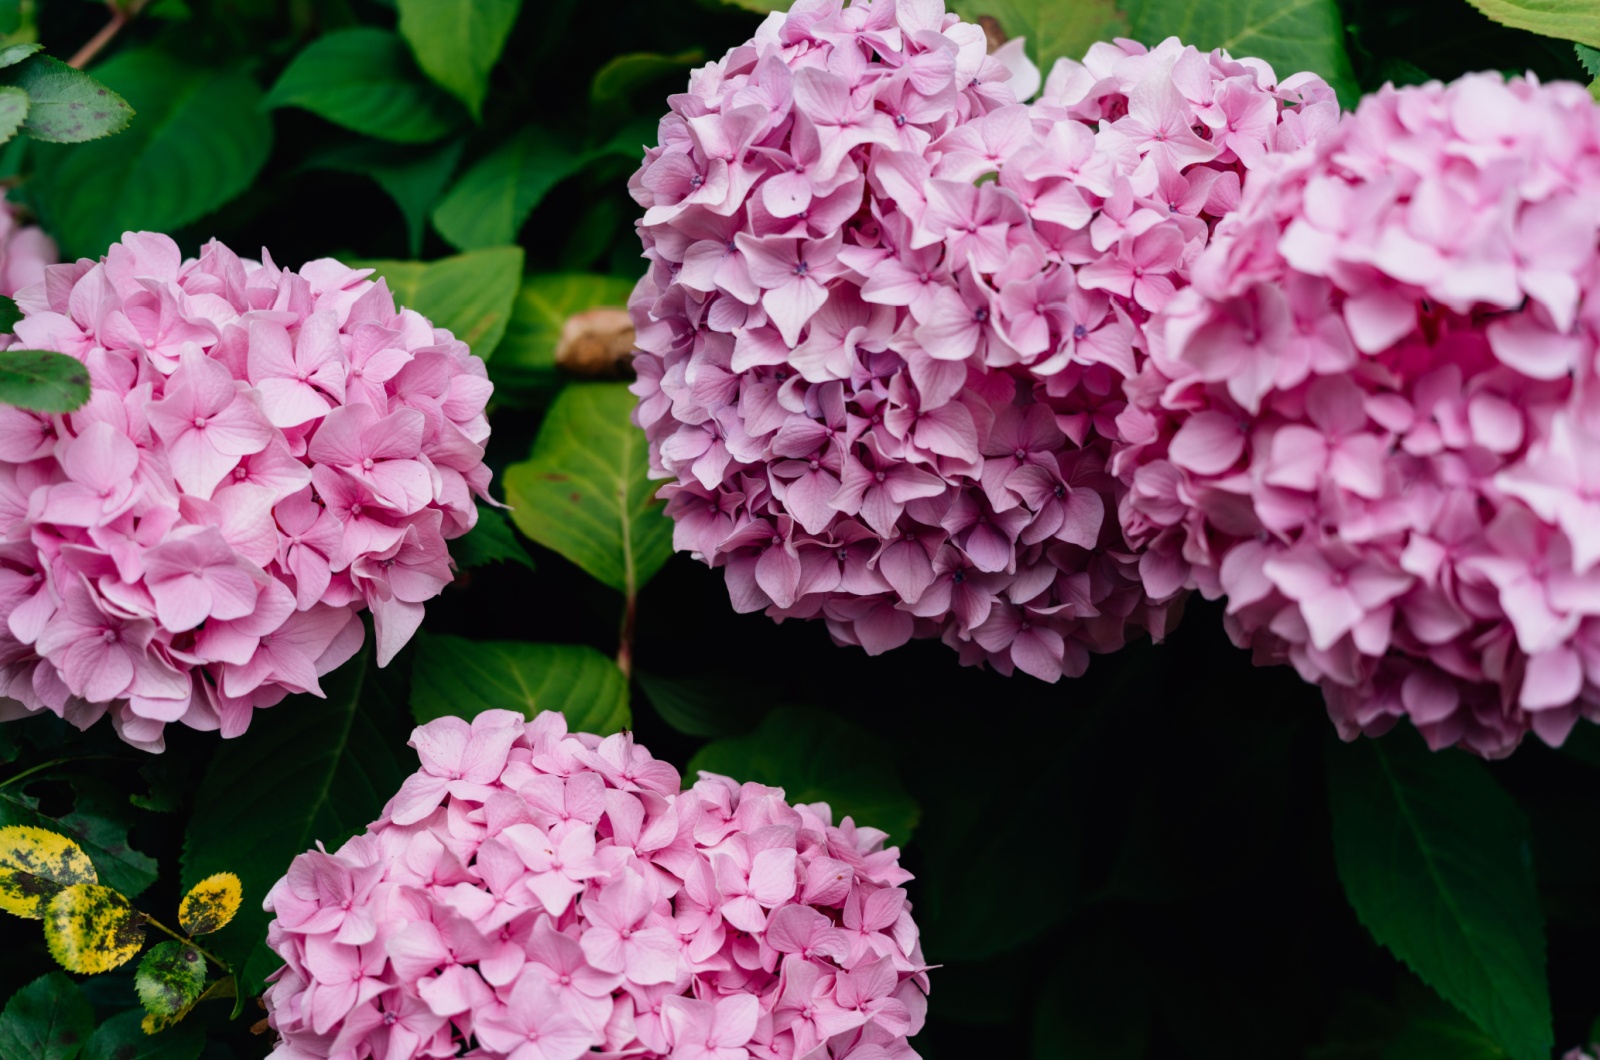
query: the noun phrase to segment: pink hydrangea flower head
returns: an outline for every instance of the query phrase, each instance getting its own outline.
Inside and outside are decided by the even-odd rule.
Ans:
[[[982,30],[931,3],[814,1],[768,17],[751,41],[692,75],[632,182],[649,269],[634,292],[638,413],[681,549],[724,571],[734,608],[784,618],[823,618],[835,639],[878,654],[916,637],[942,637],[964,660],[1052,680],[1082,672],[1091,652],[1113,650],[1141,628],[1160,637],[1177,613],[1148,597],[1114,518],[1119,488],[1106,467],[1126,381],[1144,355],[1143,323],[1175,294],[1217,218],[1236,203],[1243,175],[1269,153],[1314,135],[1338,116],[1330,89],[1308,74],[1279,83],[1268,66],[1165,42],[1152,51],[1130,41],[1095,46],[1083,63],[1060,61],[1044,86],[1016,40],[990,56]]]
[[[372,610],[380,665],[388,662],[416,629],[424,605],[453,578],[445,542],[468,531],[477,517],[474,495],[487,500],[484,409],[491,390],[482,362],[448,332],[395,303],[384,282],[325,258],[293,272],[244,260],[214,241],[188,262],[164,234],[129,233],[100,260],[41,267],[39,280],[18,291],[17,343],[69,354],[89,367],[92,398],[74,414],[46,416],[0,406],[0,721],[47,709],[83,727],[108,712],[125,741],[157,751],[169,721],[234,737],[245,730],[252,712],[299,691],[322,695],[318,679],[358,651],[364,635],[359,612]]]
[[[0,201],[0,295],[11,297],[23,288],[43,280],[45,267],[59,262],[59,253],[55,241],[36,225],[21,223],[16,208],[7,202]]]
[[[1119,515],[1131,542],[1146,550],[1140,565],[1147,592],[1160,600],[1194,587],[1210,597],[1226,595],[1231,634],[1264,661],[1287,661],[1322,688],[1341,735],[1376,734],[1407,717],[1435,747],[1458,744],[1488,757],[1508,754],[1529,730],[1558,745],[1581,715],[1600,719],[1600,467],[1592,457],[1600,429],[1596,352],[1600,318],[1600,114],[1580,86],[1485,74],[1379,93],[1305,150],[1262,166],[1191,271],[1191,280],[1147,327],[1151,351],[1119,420],[1125,442],[1111,462],[1126,488]]]
[[[622,734],[607,737],[567,732],[564,716],[492,710],[467,721],[447,716],[414,730],[421,765],[367,830],[331,854],[319,848],[297,857],[266,898],[269,944],[285,962],[263,997],[278,1038],[273,1060],[381,1057],[392,1060],[468,1055],[489,1060],[574,1060],[589,1056],[722,1060],[916,1059],[907,1040],[924,1022],[928,979],[896,849],[884,847],[886,833],[834,817],[828,804],[789,805],[782,790],[705,773],[685,790],[676,771]]]

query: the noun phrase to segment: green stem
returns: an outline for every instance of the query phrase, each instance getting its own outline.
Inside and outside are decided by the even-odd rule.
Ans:
[[[190,937],[181,933],[174,931],[147,914],[141,914],[144,918],[145,922],[175,939],[192,947],[229,975],[233,974],[229,964],[201,946]]]
[[[26,769],[0,782],[0,790],[16,782],[34,774],[71,762],[105,760],[120,760],[120,756],[110,755],[94,755],[88,756],[58,758]]]

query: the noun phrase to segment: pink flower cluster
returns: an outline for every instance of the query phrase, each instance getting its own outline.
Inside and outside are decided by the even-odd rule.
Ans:
[[[43,281],[19,292],[18,344],[67,353],[88,365],[93,392],[87,404],[67,416],[0,410],[0,719],[48,709],[84,728],[108,710],[121,737],[136,746],[159,751],[169,721],[234,737],[245,730],[252,712],[297,691],[321,695],[318,678],[353,655],[364,637],[359,611],[372,610],[379,663],[387,662],[418,626],[424,605],[452,579],[445,540],[465,533],[477,519],[473,495],[487,498],[485,405],[492,388],[480,359],[412,310],[397,310],[386,284],[326,258],[294,272],[244,261],[215,241],[189,262],[164,234],[130,233],[101,260],[49,266]]]
[[[1116,650],[1134,626],[1160,635],[1175,616],[1148,601],[1115,522],[1115,480],[1105,471],[1125,379],[1137,371],[1144,321],[1173,295],[1216,219],[1236,203],[1243,173],[1270,151],[1297,145],[1338,118],[1331,90],[1312,74],[1278,82],[1267,64],[1165,42],[1152,52],[1133,42],[1095,45],[1084,64],[1060,61],[1035,104],[1040,78],[1015,41],[988,55],[983,30],[944,12],[942,2],[804,0],[765,21],[752,41],[693,74],[632,181],[649,268],[630,301],[637,329],[638,412],[681,548],[724,570],[734,608],[783,618],[824,618],[834,638],[878,654],[916,637],[943,637],[964,659],[1051,680],[1083,672],[1090,652]]]
[[[883,849],[884,832],[832,820],[827,804],[789,806],[780,790],[708,774],[682,793],[678,772],[623,735],[568,734],[562,714],[546,711],[527,723],[519,713],[496,710],[472,719],[441,718],[412,733],[422,763],[372,826],[331,855],[319,849],[298,856],[267,897],[269,943],[286,962],[264,997],[280,1039],[272,1060],[456,1057],[465,1044],[482,1060],[573,1060],[588,1056],[728,1060],[915,1060],[906,1038],[921,1029],[928,983],[895,849]]]
[[[0,295],[12,298],[18,290],[43,280],[45,267],[59,261],[58,250],[54,241],[38,226],[19,223],[15,208],[0,199]]]
[[[1253,175],[1238,212],[1224,224],[1150,334],[1151,356],[1117,425],[1129,443],[1113,464],[1128,486],[1120,517],[1133,544],[1146,548],[1145,587],[1158,600],[1191,586],[1227,598],[1230,633],[1263,661],[1287,661],[1322,688],[1341,734],[1377,733],[1408,717],[1435,747],[1459,744],[1487,757],[1508,754],[1528,730],[1559,744],[1581,714],[1600,719],[1600,395],[1596,358],[1600,311],[1600,113],[1581,86],[1484,75],[1379,93],[1312,148]]]

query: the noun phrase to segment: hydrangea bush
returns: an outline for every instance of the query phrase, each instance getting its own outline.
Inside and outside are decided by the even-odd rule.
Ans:
[[[331,854],[317,849],[298,856],[268,896],[269,944],[285,961],[265,995],[278,1060],[345,1057],[450,1057],[471,1040],[473,1057],[566,1060],[598,1054],[679,1060],[898,1059],[916,1057],[905,1041],[924,1023],[928,982],[896,848],[884,848],[885,833],[845,818],[836,826],[827,803],[789,806],[782,790],[706,773],[681,792],[679,773],[623,733],[606,737],[568,732],[563,714],[490,710],[471,720],[441,717],[411,734],[421,762],[374,824]]]
[[[1600,113],[1580,86],[1486,75],[1378,93],[1312,148],[1261,171],[1192,271],[1193,285],[1176,295],[1150,329],[1152,354],[1118,423],[1128,443],[1113,461],[1126,484],[1121,519],[1133,542],[1148,549],[1144,586],[1158,600],[1188,586],[1227,596],[1229,631],[1261,661],[1285,661],[1322,687],[1341,733],[1379,733],[1408,717],[1436,748],[1459,743],[1485,756],[1507,755],[1528,730],[1559,745],[1582,714],[1600,719],[1600,529],[1595,291],[1600,291]]]
[[[379,663],[386,663],[415,632],[424,607],[453,577],[445,541],[468,532],[477,516],[473,495],[488,499],[486,403],[492,389],[482,363],[460,341],[394,301],[385,282],[326,258],[294,271],[243,260],[216,241],[189,262],[167,235],[130,232],[100,260],[47,266],[42,279],[18,292],[17,344],[71,355],[88,366],[93,391],[88,403],[64,417],[0,406],[0,682],[0,718],[50,710],[82,729],[107,713],[124,741],[159,751],[168,722],[237,737],[255,710],[295,693],[321,694],[318,678],[351,657],[363,643],[362,610],[372,611]]]
[[[751,42],[695,73],[632,181],[649,267],[630,300],[638,332],[639,415],[681,548],[724,570],[734,608],[783,618],[823,618],[835,639],[877,654],[915,637],[942,637],[965,660],[1050,680],[1083,673],[1089,653],[1116,650],[1134,628],[1162,635],[1175,618],[1165,592],[1153,603],[1115,523],[1116,487],[1106,468],[1126,379],[1139,370],[1145,321],[1172,297],[1217,220],[1237,203],[1243,176],[1271,152],[1297,147],[1337,120],[1332,90],[1312,73],[1279,81],[1269,64],[1165,41],[1152,51],[1132,41],[1094,45],[1084,62],[1059,60],[1035,103],[1040,78],[1015,41],[989,56],[982,29],[928,5],[849,7],[818,1],[768,18]]]

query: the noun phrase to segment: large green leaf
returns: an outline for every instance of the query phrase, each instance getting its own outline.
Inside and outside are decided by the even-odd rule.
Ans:
[[[1553,1042],[1550,999],[1546,980],[1543,923],[1530,862],[1528,821],[1481,764],[1456,751],[1432,753],[1409,731],[1329,748],[1327,762],[1334,845],[1340,879],[1358,916],[1374,935],[1442,996],[1466,1013],[1518,1060],[1549,1057]]]
[[[41,54],[32,54],[21,61],[8,64],[0,71],[0,84],[22,89],[29,96],[30,108],[23,129],[36,140],[59,143],[81,143],[110,135],[126,128],[135,112],[132,106],[107,84],[52,57]],[[102,79],[109,63],[95,70]]]
[[[1270,63],[1280,79],[1305,69],[1317,73],[1329,82],[1346,106],[1353,106],[1358,96],[1353,69],[1345,47],[1342,17],[1336,0],[1209,0],[1203,4],[1192,0],[1127,0],[1121,5],[1128,18],[1131,36],[1152,46],[1172,34],[1203,50],[1223,47],[1236,57],[1257,57]]]
[[[829,803],[836,824],[847,814],[858,824],[888,831],[891,844],[905,844],[917,823],[921,810],[901,784],[887,748],[866,731],[824,710],[789,706],[773,709],[752,733],[717,740],[700,749],[689,763],[686,782],[691,782],[698,770],[722,774],[743,782],[755,782],[784,787],[789,803]]]
[[[96,1028],[79,1060],[197,1060],[206,1044],[206,1037],[199,1019],[191,1019],[154,1035],[147,1034],[141,1026],[142,1011],[130,1010],[115,1015]]]
[[[307,168],[323,168],[369,176],[388,194],[400,210],[406,222],[409,252],[414,258],[420,254],[429,214],[444,191],[459,162],[465,141],[459,138],[425,150],[354,139],[340,142],[330,150],[315,156],[306,163]]]
[[[628,95],[637,89],[659,78],[678,73],[686,68],[704,60],[704,51],[694,48],[670,55],[648,52],[630,53],[614,57],[601,67],[591,82],[590,91],[591,105],[597,108],[609,107],[625,101]]]
[[[1081,59],[1091,44],[1127,34],[1127,21],[1118,12],[1112,0],[957,0],[949,7],[971,22],[984,14],[994,18],[1009,38],[1025,37],[1028,56],[1039,66],[1042,75],[1047,75],[1057,58]]]
[[[480,502],[477,505],[478,519],[472,530],[449,544],[450,557],[457,569],[463,571],[503,561],[520,565],[530,570],[536,565],[516,535],[503,509],[490,507]]]
[[[1034,1011],[1032,1060],[1142,1060],[1146,1055],[1152,1020],[1149,977],[1139,963],[1131,943],[1108,921],[1104,921],[1076,944],[1062,952],[1053,972],[1045,979]]]
[[[554,357],[565,320],[575,314],[602,305],[625,306],[634,283],[617,277],[580,273],[534,275],[525,278],[517,295],[504,338],[490,367],[491,378],[495,383],[497,400],[519,403],[554,388],[560,380]]]
[[[420,633],[412,667],[411,710],[418,724],[446,715],[470,718],[489,709],[520,710],[530,718],[543,710],[563,711],[570,730],[609,734],[631,727],[627,680],[612,659],[585,645],[468,640],[463,638]]]
[[[264,104],[268,107],[292,106],[307,109],[332,122],[372,137],[403,143],[421,143],[438,139],[459,125],[464,117],[455,101],[420,75],[405,42],[395,34],[374,28],[363,27],[339,30],[321,37],[300,52],[271,89]]]
[[[485,361],[493,354],[506,330],[520,282],[524,250],[518,246],[484,248],[431,262],[371,261],[362,263],[375,269],[386,279],[398,302],[421,313],[437,327],[447,328]]]
[[[74,410],[88,400],[90,389],[89,373],[83,363],[62,353],[42,350],[9,349],[0,352],[0,402],[39,412],[62,413]]]
[[[667,678],[636,670],[635,676],[657,714],[674,729],[687,735],[710,738],[742,734],[755,728],[761,720],[760,708],[751,706],[753,692],[760,703],[771,698],[764,688],[758,692],[747,684],[720,678]]]
[[[0,1015],[0,1056],[8,1060],[70,1060],[79,1054],[94,1025],[92,1008],[77,986],[64,973],[53,971],[28,984],[11,996]]]
[[[219,744],[198,789],[183,849],[182,890],[217,872],[234,871],[243,881],[244,903],[235,919],[206,945],[217,948],[241,974],[246,994],[260,993],[265,977],[282,962],[264,946],[267,917],[260,903],[294,857],[321,841],[331,850],[375,819],[415,765],[404,747],[406,725],[403,710],[370,663],[368,648],[322,681],[327,700],[299,695],[255,716],[246,736]]]
[[[273,140],[271,119],[258,111],[262,96],[254,81],[240,70],[207,68],[154,47],[124,51],[97,69],[98,74],[139,109],[139,119],[122,135],[102,142],[40,152],[40,175],[32,190],[47,227],[60,240],[68,256],[98,256],[126,230],[172,231],[204,217],[248,188],[268,158]]]
[[[600,581],[632,598],[672,555],[671,526],[654,497],[656,486],[648,477],[647,444],[643,433],[629,420],[636,401],[625,383],[583,383],[566,386],[549,409],[528,459],[507,469],[503,483],[516,525],[528,538],[565,556]]]
[[[1579,42],[1600,49],[1600,7],[1591,0],[1469,0],[1471,4],[1491,19],[1504,25],[1546,36]]]
[[[518,14],[522,0],[399,0],[399,31],[411,47],[421,68],[433,81],[461,100],[477,118],[487,91],[489,74],[498,60]]]
[[[580,170],[590,157],[575,150],[539,126],[528,126],[468,169],[434,210],[433,224],[443,238],[463,250],[515,242],[531,211],[555,185]]]

